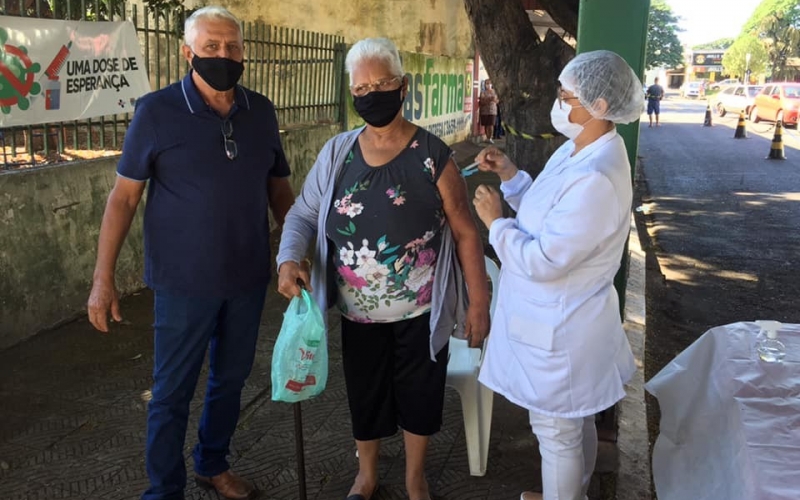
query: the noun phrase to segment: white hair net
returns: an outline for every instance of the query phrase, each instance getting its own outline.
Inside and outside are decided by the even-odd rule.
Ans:
[[[579,54],[566,65],[559,76],[559,81],[564,89],[574,93],[581,103],[593,117],[617,123],[629,123],[638,119],[643,111],[644,101],[644,94],[641,82],[627,62],[615,53],[607,50],[598,50]],[[602,98],[608,105],[604,113],[599,102]]]

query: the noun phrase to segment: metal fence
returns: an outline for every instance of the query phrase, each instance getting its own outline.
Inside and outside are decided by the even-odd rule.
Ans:
[[[343,120],[342,92],[345,48],[343,37],[274,26],[256,22],[242,22],[242,31],[245,44],[245,71],[241,82],[244,86],[268,96],[275,105],[280,126],[284,128],[323,123],[337,123]],[[0,14],[44,18],[89,20],[94,21],[131,19],[137,30],[151,85],[154,90],[176,82],[190,69],[180,51],[183,41],[183,25],[187,11],[164,12],[156,15],[119,0],[0,0]],[[93,119],[0,129],[0,145],[3,149],[1,170],[88,158],[120,152],[130,114],[118,114]]]

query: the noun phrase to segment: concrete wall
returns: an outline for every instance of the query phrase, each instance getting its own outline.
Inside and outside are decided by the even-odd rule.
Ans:
[[[471,57],[474,53],[472,29],[466,13],[463,0],[359,0],[339,1],[299,0],[279,1],[228,0],[217,2],[225,6],[244,21],[259,21],[272,25],[339,35],[343,36],[348,44],[367,37],[387,37],[393,40],[400,50],[458,57]],[[195,6],[211,3],[204,0],[187,0],[186,6]]]
[[[8,347],[36,333],[82,313],[90,290],[100,224],[109,192],[115,180],[116,156],[96,160],[25,170],[0,173],[0,348]],[[328,139],[340,131],[338,126],[326,125],[282,132],[282,139],[293,173],[293,188],[298,191],[319,150]],[[143,264],[142,203],[118,261],[116,283],[122,294],[142,288]]]
[[[298,194],[305,178],[313,165],[317,155],[324,145],[326,141],[341,131],[341,125],[323,125],[286,130],[281,132],[281,140],[290,166],[292,170],[291,182],[294,193]]]
[[[0,348],[16,343],[39,330],[53,325],[72,316],[84,306],[88,297],[94,265],[99,228],[107,197],[115,179],[116,157],[0,174]],[[119,258],[117,284],[121,291],[128,292],[141,287],[143,247],[141,208]]]

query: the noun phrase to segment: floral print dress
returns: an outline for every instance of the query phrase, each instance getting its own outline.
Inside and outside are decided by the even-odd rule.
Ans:
[[[326,233],[335,252],[332,256],[337,278],[339,311],[349,320],[364,323],[388,323],[416,317],[430,311],[434,272],[445,218],[441,198],[435,184],[452,154],[450,148],[435,136],[420,127],[407,146],[392,160],[382,166],[370,166],[364,160],[357,140],[344,165],[344,170],[337,182],[333,205],[327,220]]]

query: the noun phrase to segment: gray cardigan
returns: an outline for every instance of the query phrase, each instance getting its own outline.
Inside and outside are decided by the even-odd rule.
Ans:
[[[328,268],[330,260],[325,226],[333,200],[336,179],[347,156],[364,127],[339,134],[328,141],[320,152],[302,187],[301,192],[286,216],[277,257],[278,264],[288,261],[302,262],[315,236],[314,261],[311,278],[312,294],[323,312],[335,304],[337,294],[334,271]],[[442,232],[441,245],[436,266],[432,294],[430,349],[431,359],[435,361],[435,356],[449,341],[452,334],[463,338],[467,303],[466,287],[456,251],[455,244],[449,225],[445,224]]]

